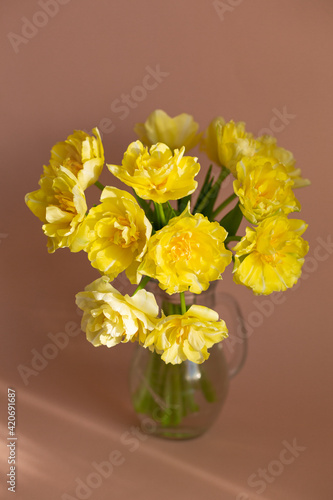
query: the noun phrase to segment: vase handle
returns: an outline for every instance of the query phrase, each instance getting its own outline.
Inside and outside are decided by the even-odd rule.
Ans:
[[[215,295],[217,299],[215,308],[218,310],[221,319],[225,320],[229,333],[229,337],[220,344],[228,363],[228,373],[230,379],[239,373],[245,362],[247,354],[247,334],[244,319],[239,305],[235,298],[227,293],[219,292]]]

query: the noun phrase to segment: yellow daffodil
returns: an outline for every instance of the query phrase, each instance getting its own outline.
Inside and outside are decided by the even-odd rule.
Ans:
[[[227,123],[222,117],[216,117],[210,124],[206,131],[206,135],[202,143],[202,148],[213,162],[230,170],[232,174],[236,177],[236,165],[244,156],[253,156],[259,148],[259,145],[251,133],[246,132],[244,122],[237,122],[231,121]]]
[[[83,249],[88,252],[88,257],[91,262],[92,266],[113,279],[120,273],[125,270],[131,284],[140,282],[141,276],[137,274],[137,269],[147,248],[147,243],[151,235],[152,227],[145,214],[138,204],[134,197],[125,191],[112,187],[106,187],[101,194],[101,205],[91,208],[80,229],[72,246],[72,251],[78,251]]]
[[[105,345],[109,347],[122,343],[138,341],[142,346],[145,342],[147,334],[155,327],[159,310],[154,295],[146,290],[139,290],[132,298],[128,295],[124,296],[113,287],[109,282],[109,278],[104,276],[98,279],[86,287],[84,292],[81,292],[76,295],[76,303],[80,309],[84,312],[81,325],[82,329],[86,334],[87,339],[95,346]]]
[[[181,215],[170,220],[168,224],[154,234],[149,241],[147,251],[139,268],[139,273],[156,278],[159,282],[159,286],[169,294],[189,290],[194,293],[200,293],[208,288],[210,282],[221,278],[221,274],[232,259],[232,253],[226,249],[223,243],[227,235],[225,229],[216,222],[211,222],[201,214],[191,215],[188,206]]]
[[[173,154],[167,145],[160,143],[154,145],[148,150],[139,140],[130,144],[124,156],[122,166],[112,165],[107,166],[114,175],[127,185],[133,187],[138,196],[144,199],[149,199],[159,203],[163,203],[169,200],[175,200],[186,196],[194,192],[197,186],[197,182],[194,179],[200,168],[196,158],[183,155],[186,148],[176,149]]]
[[[276,159],[280,163],[284,165],[289,176],[294,182],[293,188],[297,188],[307,186],[311,184],[309,180],[302,178],[301,174],[301,170],[295,168],[295,160],[291,152],[279,146],[278,148],[276,138],[268,135],[265,135],[258,138],[257,140],[260,146],[257,154],[264,156],[269,157]]]
[[[165,112],[161,110],[155,110],[150,114],[145,123],[137,123],[134,130],[143,144],[147,146],[151,146],[157,143],[164,143],[172,150],[181,148],[184,146],[186,151],[192,149],[200,140],[201,136],[198,132],[199,125],[194,120],[192,116],[185,113],[183,113],[172,118]]]
[[[285,168],[282,164],[277,163],[275,159],[258,156],[250,158],[244,157],[237,165],[237,178],[234,182],[234,190],[240,201],[240,207],[245,217],[252,223],[258,223],[267,217],[281,213],[287,214],[291,212],[300,210],[300,205],[292,190],[293,182],[290,178]]]
[[[195,363],[200,364],[206,360],[209,356],[208,349],[228,336],[228,331],[224,321],[219,319],[218,313],[206,307],[197,305],[192,305],[184,315],[173,315],[162,318],[157,324],[154,330],[148,333],[144,346],[163,354],[161,356],[165,363],[178,364],[187,359]]]
[[[48,251],[52,253],[58,248],[67,247],[71,247],[81,222],[84,218],[87,208],[84,192],[78,182],[77,178],[67,169],[63,167],[59,167],[56,176],[52,177],[43,176],[40,180],[40,189],[26,195],[25,200],[28,207],[44,224],[42,227],[45,234],[48,238]]]
[[[91,136],[83,131],[77,130],[64,141],[58,143],[51,149],[51,157],[49,166],[44,167],[44,174],[48,176],[56,175],[61,165],[70,170],[77,179],[80,185],[83,190],[97,181],[101,173],[104,163],[104,152],[102,143],[98,129],[94,127],[93,132],[96,136]]]
[[[267,295],[275,291],[283,291],[293,286],[300,276],[304,258],[308,251],[308,244],[301,236],[308,227],[303,220],[288,219],[285,215],[266,218],[256,229],[246,228],[246,236],[234,247],[235,255],[234,280],[237,284],[242,284],[253,290],[255,294],[262,294]]]

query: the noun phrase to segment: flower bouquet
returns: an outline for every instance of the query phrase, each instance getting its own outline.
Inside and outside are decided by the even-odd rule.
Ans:
[[[233,262],[234,283],[244,285],[257,294],[268,294],[292,287],[298,280],[308,247],[302,236],[307,226],[304,221],[287,217],[293,212],[300,211],[300,204],[294,193],[294,189],[310,184],[296,167],[292,153],[278,146],[275,139],[269,136],[256,137],[246,131],[244,122],[225,122],[223,118],[215,118],[204,133],[198,133],[199,126],[189,114],[182,114],[172,118],[159,109],[134,128],[139,139],[129,144],[121,165],[107,164],[109,171],[133,190],[133,194],[112,186],[103,186],[98,180],[104,164],[104,151],[98,128],[93,129],[93,136],[79,130],[52,148],[49,164],[45,166],[39,182],[40,188],[26,195],[26,205],[42,222],[49,253],[67,246],[71,252],[85,251],[92,266],[102,275],[76,296],[77,306],[83,310],[82,328],[92,345],[112,347],[120,343],[135,342],[152,352],[152,359],[147,371],[156,392],[165,400],[172,401],[172,393],[177,401],[177,412],[165,412],[161,419],[163,426],[179,423],[186,414],[199,411],[193,395],[189,394],[179,403],[179,377],[169,370],[188,361],[197,365],[208,359],[210,347],[228,337],[227,326],[215,310],[202,305],[186,303],[185,292],[200,294],[208,289],[211,283],[221,279],[225,268]],[[200,191],[195,178],[200,169],[198,159],[187,154],[197,144],[215,165],[218,173],[214,175],[212,164],[208,169]],[[145,289],[152,278],[167,295],[179,294],[179,305],[165,302],[160,311],[154,294]],[[134,403],[137,411],[152,415],[156,401],[149,391],[140,390]],[[138,286],[132,295],[123,295],[110,283],[123,272],[131,284]],[[100,203],[88,209],[84,191],[93,185],[101,190]],[[222,184],[229,176],[234,177],[232,193],[221,203],[216,205]],[[214,394],[207,382],[202,386],[206,399],[214,400]],[[237,234],[243,218],[249,223],[244,234]]]

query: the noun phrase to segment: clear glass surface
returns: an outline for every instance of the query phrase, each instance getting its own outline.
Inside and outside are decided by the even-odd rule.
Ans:
[[[216,293],[216,286],[214,282],[207,291],[197,295],[187,292],[185,294],[187,305],[198,304],[217,310],[221,318],[225,320],[229,331],[229,338],[209,349],[210,357],[203,363],[199,365],[187,360],[178,365],[165,364],[159,355],[137,345],[131,366],[130,379],[131,398],[135,410],[141,422],[141,426],[147,433],[166,438],[175,439],[188,439],[201,435],[213,424],[220,412],[228,391],[229,381],[240,369],[245,361],[246,353],[246,334],[243,320],[239,306],[233,297],[227,294]],[[166,314],[180,310],[179,302],[180,294],[168,295],[159,288],[155,282],[149,282],[147,288],[154,294],[159,305]]]

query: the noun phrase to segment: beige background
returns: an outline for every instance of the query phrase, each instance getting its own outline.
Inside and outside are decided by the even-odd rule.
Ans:
[[[6,402],[7,386],[17,390],[18,459],[16,500],[57,500],[66,492],[75,498],[76,478],[84,480],[93,470],[92,463],[106,460],[111,451],[119,449],[126,461],[89,496],[97,500],[193,498],[252,500],[331,500],[333,492],[331,475],[332,455],[332,244],[331,202],[332,194],[332,93],[333,6],[330,0],[286,0],[154,1],[60,0],[48,3],[49,15],[36,0],[1,0],[2,133],[0,250],[2,299],[1,388],[1,498],[12,498],[6,490],[7,457]],[[269,127],[284,147],[292,150],[305,177],[311,178],[312,186],[297,192],[303,208],[300,216],[310,224],[306,234],[311,248],[299,289],[286,292],[284,302],[266,317],[257,313],[267,299],[256,299],[249,290],[233,284],[230,269],[219,289],[236,295],[248,322],[257,318],[258,327],[251,329],[249,355],[242,373],[232,382],[226,405],[214,427],[200,439],[182,443],[166,442],[151,438],[138,442],[133,452],[122,443],[122,435],[138,425],[130,405],[127,378],[132,346],[94,349],[80,334],[70,339],[68,346],[25,384],[17,369],[19,365],[31,366],[34,351],[41,352],[50,341],[47,334],[61,332],[70,321],[79,324],[73,296],[97,276],[84,254],[71,254],[66,250],[48,256],[40,224],[24,205],[24,193],[37,189],[38,179],[53,143],[66,138],[75,128],[88,130],[97,125],[103,129],[106,161],[117,163],[134,135],[132,126],[158,107],[173,115],[183,112],[192,113],[203,129],[215,115],[247,122],[247,129],[255,133]],[[258,495],[248,478],[277,460],[285,445],[294,441],[304,450]],[[155,88],[143,93],[139,91],[148,69],[158,67],[163,74]],[[138,100],[119,112],[119,98],[132,93]],[[105,169],[101,181],[112,184],[111,174]],[[40,26],[28,28],[31,21]]]

